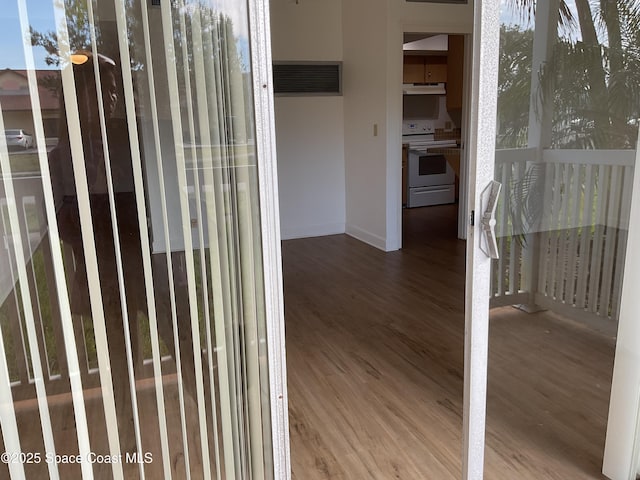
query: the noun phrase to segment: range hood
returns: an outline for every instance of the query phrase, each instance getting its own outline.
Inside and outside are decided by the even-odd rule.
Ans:
[[[431,84],[403,84],[403,95],[442,95],[446,94],[445,83],[433,83]]]

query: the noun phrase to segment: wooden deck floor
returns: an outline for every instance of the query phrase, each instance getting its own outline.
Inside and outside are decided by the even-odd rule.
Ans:
[[[345,235],[285,241],[283,247],[292,463],[293,477],[299,480],[330,479],[456,479],[461,477],[464,305],[464,242],[456,240],[455,206],[405,210],[405,249],[386,254]],[[491,311],[487,433],[485,479],[604,479],[600,473],[614,351],[614,340],[567,322],[550,312],[527,314],[508,306]]]

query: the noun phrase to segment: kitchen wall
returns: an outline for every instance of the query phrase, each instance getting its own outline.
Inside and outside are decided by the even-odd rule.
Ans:
[[[284,239],[345,233],[345,169],[343,96],[317,96],[312,97],[275,97],[275,112],[279,185],[281,234]],[[342,61],[342,13],[341,0],[301,0],[296,4],[295,0],[272,0],[271,5],[272,55],[274,60],[291,60]]]
[[[347,233],[378,248],[386,250],[386,205],[387,183],[386,144],[387,128],[385,92],[387,84],[386,53],[387,48],[386,37],[383,32],[387,32],[388,0],[349,0],[343,2],[344,73],[345,125],[348,131],[345,135],[345,153],[347,196]]]
[[[447,109],[445,95],[405,95],[403,98],[403,120],[407,121],[412,120],[432,120],[435,128],[446,128],[447,122],[451,122],[452,126],[459,127],[461,125],[454,125],[451,117]]]
[[[473,1],[463,5],[427,3],[408,3],[402,0],[343,0],[343,24],[345,79],[350,76],[349,85],[355,87],[345,91],[345,150],[347,198],[347,232],[356,237],[386,251],[396,250],[401,247],[401,166],[402,94],[403,32],[470,33],[473,28]],[[378,125],[378,136],[373,135],[373,124]]]
[[[284,238],[335,233],[344,221],[346,233],[384,250],[395,250],[401,247],[401,165],[400,161],[402,113],[402,32],[469,33],[473,27],[473,2],[463,5],[423,3],[408,3],[403,0],[297,0],[272,0],[271,5],[273,59],[278,60],[343,60],[343,97],[276,98],[276,120],[282,232]]]

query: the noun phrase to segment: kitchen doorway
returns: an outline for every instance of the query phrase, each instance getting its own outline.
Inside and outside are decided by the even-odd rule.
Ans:
[[[449,204],[456,207],[441,210],[447,211],[456,218],[457,224],[455,235],[461,239],[466,238],[466,167],[467,163],[465,145],[467,115],[466,111],[469,58],[464,46],[471,43],[467,35],[454,34],[404,32],[403,36],[402,135],[402,243],[404,247],[407,233],[404,225],[413,217],[421,217],[410,210]]]

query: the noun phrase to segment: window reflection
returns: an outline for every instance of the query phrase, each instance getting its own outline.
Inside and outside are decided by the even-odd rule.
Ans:
[[[637,119],[640,113],[639,70],[640,54],[637,24],[638,12],[633,2],[601,2],[597,5],[584,1],[568,2],[560,1],[557,14],[557,34],[542,70],[532,73],[533,37],[535,27],[533,2],[523,2],[511,7],[505,4],[502,15],[498,112],[498,148],[525,147],[530,102],[529,95],[538,96],[553,113],[550,147],[568,149],[631,149],[635,148],[638,128]],[[531,74],[540,78],[540,85],[531,92]]]
[[[0,70],[0,100],[10,167],[2,170],[14,187],[21,236],[11,222],[3,183],[0,189],[4,246],[0,250],[0,327],[14,402],[37,398],[36,386],[46,388],[46,395],[67,395],[51,409],[51,432],[25,430],[29,415],[16,414],[22,448],[44,452],[49,436],[60,453],[75,454],[88,448],[97,453],[151,452],[155,462],[145,466],[147,478],[162,478],[170,470],[176,478],[201,475],[204,468],[227,478],[270,477],[271,461],[256,165],[246,5],[215,6],[200,2],[163,1],[158,8],[144,1],[87,3],[83,0],[54,0],[45,6],[16,0],[27,6],[29,55],[35,55],[36,71],[27,71],[24,53],[15,68]],[[83,466],[61,465],[61,477],[78,478]],[[27,466],[27,478],[45,476],[46,465]],[[91,467],[98,478],[110,478],[113,466]],[[137,478],[141,466],[123,465],[125,478]],[[44,375],[36,373],[34,345],[40,354]],[[17,30],[11,40],[21,52],[23,33]],[[20,283],[17,272],[26,265],[28,284]],[[64,434],[62,423],[71,421],[80,427]],[[37,333],[33,343],[29,343],[31,322]],[[31,294],[31,305],[25,303],[25,287]],[[17,242],[24,246],[24,259],[18,253]],[[116,422],[108,421],[113,407]],[[87,434],[81,433],[84,414]],[[72,390],[84,398],[69,397]],[[81,378],[81,391],[73,388]]]
[[[497,213],[500,258],[493,263],[489,386],[488,391],[488,445],[508,458],[526,452],[519,460],[532,475],[545,476],[547,466],[553,463],[555,474],[568,478],[579,476],[599,477],[602,467],[615,341],[618,327],[636,155],[640,101],[638,94],[638,12],[634,2],[560,1],[550,9],[549,2],[521,2],[502,11],[495,179],[503,184],[503,193]],[[491,438],[510,438],[509,448],[496,444]]]

